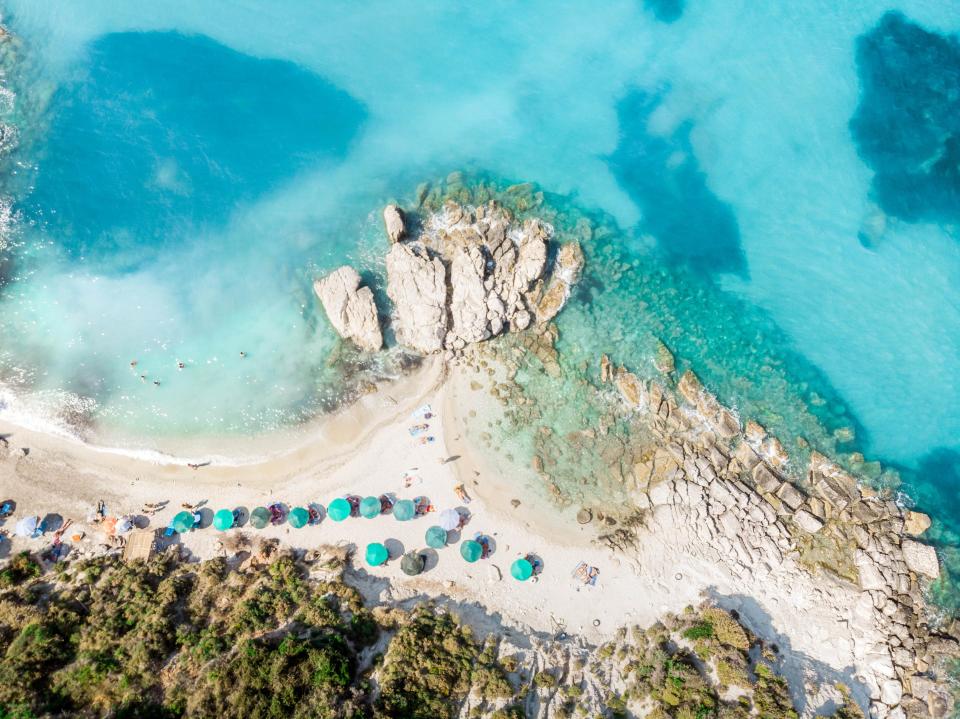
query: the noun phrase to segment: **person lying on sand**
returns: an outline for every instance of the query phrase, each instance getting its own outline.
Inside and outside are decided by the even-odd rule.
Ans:
[[[104,501],[101,499],[98,500],[94,516],[92,520],[95,523],[100,523],[105,519],[106,515],[106,509]]]
[[[394,500],[389,496],[385,494],[379,496],[381,510],[381,514],[388,512],[392,508],[394,504]]]
[[[462,483],[454,486],[454,493],[460,500],[466,504],[470,503],[472,500],[470,496],[467,493],[463,484]]]

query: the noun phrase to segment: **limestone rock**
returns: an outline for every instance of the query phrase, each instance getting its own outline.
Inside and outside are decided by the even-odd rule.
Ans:
[[[602,354],[600,360],[600,381],[605,384],[611,380],[612,376],[612,366],[609,358],[606,354]]]
[[[932,579],[937,579],[940,574],[938,559],[934,547],[909,539],[903,539],[901,547],[904,560],[910,570]]]
[[[409,244],[397,243],[390,248],[386,258],[388,284],[387,293],[394,306],[394,329],[399,342],[422,353],[441,352],[447,332],[446,285],[446,268],[439,258],[431,255],[423,245],[418,243]]]
[[[391,243],[395,243],[401,240],[404,236],[406,232],[403,212],[396,204],[388,204],[383,211],[383,217],[388,238]]]
[[[615,385],[621,396],[631,408],[640,408],[644,403],[645,393],[645,389],[642,381],[633,374],[620,367],[615,371],[614,380]]]
[[[492,335],[488,319],[488,313],[503,319],[504,313],[502,303],[497,306],[489,306],[487,292],[484,286],[485,259],[478,246],[472,245],[455,248],[450,266],[450,276],[451,296],[450,300],[451,336],[447,338],[446,346],[454,346],[454,340],[459,339],[468,345],[488,339]]]
[[[916,536],[923,534],[931,525],[931,520],[929,516],[923,513],[912,511],[907,511],[905,518],[904,531],[908,534]]]
[[[804,531],[811,534],[818,532],[823,527],[823,523],[806,510],[800,508],[793,516],[794,522]]]
[[[351,340],[362,349],[369,351],[376,351],[381,349],[383,341],[372,291],[367,287],[361,287],[361,277],[352,267],[344,266],[314,283],[314,291],[320,300],[331,323],[341,337]]]
[[[895,679],[890,679],[883,682],[881,689],[880,701],[889,706],[894,706],[899,703],[903,693],[903,689],[901,683]]]
[[[696,405],[701,396],[703,389],[702,385],[697,377],[691,370],[687,370],[680,378],[677,386],[680,393],[690,404]]]

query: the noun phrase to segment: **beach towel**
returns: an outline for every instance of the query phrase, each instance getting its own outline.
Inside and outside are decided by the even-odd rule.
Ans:
[[[573,576],[585,585],[591,586],[595,586],[599,573],[599,569],[595,567],[587,565],[585,562],[580,562],[577,566],[573,573]]]
[[[430,404],[425,404],[415,410],[411,415],[411,419],[417,420],[418,419],[428,419],[433,416],[432,409]]]
[[[408,428],[409,434],[413,437],[417,437],[423,434],[429,430],[429,425],[425,423],[424,424],[414,425]]]

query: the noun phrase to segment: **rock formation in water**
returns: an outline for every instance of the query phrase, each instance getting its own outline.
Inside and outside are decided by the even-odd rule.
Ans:
[[[388,238],[391,243],[395,243],[401,240],[404,236],[406,232],[403,212],[396,204],[388,204],[383,211],[383,217]]]
[[[369,351],[376,351],[382,348],[383,341],[372,291],[367,287],[361,287],[361,277],[352,267],[344,266],[314,283],[314,290],[321,302],[331,323],[342,338],[351,340],[360,348]]]
[[[516,222],[507,210],[495,203],[468,209],[449,201],[441,211],[427,217],[418,236],[404,240],[407,231],[402,211],[393,204],[384,209],[384,222],[391,245],[386,257],[387,294],[393,304],[391,326],[399,343],[421,353],[458,352],[468,345],[484,341],[513,329],[524,330],[534,324],[543,326],[556,316],[563,306],[584,265],[584,256],[578,242],[563,243],[558,250],[551,274],[546,275],[549,243],[553,240],[553,227],[535,218]],[[334,322],[330,307],[323,301],[340,336],[356,338],[342,319]],[[335,293],[334,313],[343,316],[343,291]]]

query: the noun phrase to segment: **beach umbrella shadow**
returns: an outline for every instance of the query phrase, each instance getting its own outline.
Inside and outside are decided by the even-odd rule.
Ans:
[[[204,507],[199,509],[200,521],[195,528],[200,529],[206,529],[212,525],[214,513],[209,507]]]
[[[10,555],[11,551],[12,544],[9,538],[0,538],[0,559],[6,558]]]
[[[49,513],[43,517],[40,527],[42,532],[56,531],[62,527],[64,522],[62,515],[55,513]]]
[[[423,572],[425,573],[430,571],[439,564],[439,555],[436,550],[428,548],[420,551],[420,553],[424,558],[425,562]]]
[[[534,577],[540,574],[543,570],[545,565],[542,557],[534,553],[527,553],[525,557],[533,566],[533,575]]]
[[[482,543],[486,542],[486,557],[488,558],[496,554],[497,546],[496,540],[492,536],[478,532],[474,538],[477,541]]]
[[[396,539],[391,538],[384,541],[383,543],[389,553],[391,560],[404,555],[405,553],[405,548],[402,542]]]
[[[447,544],[450,545],[458,544],[462,538],[462,532],[458,529],[448,531],[448,540]]]

